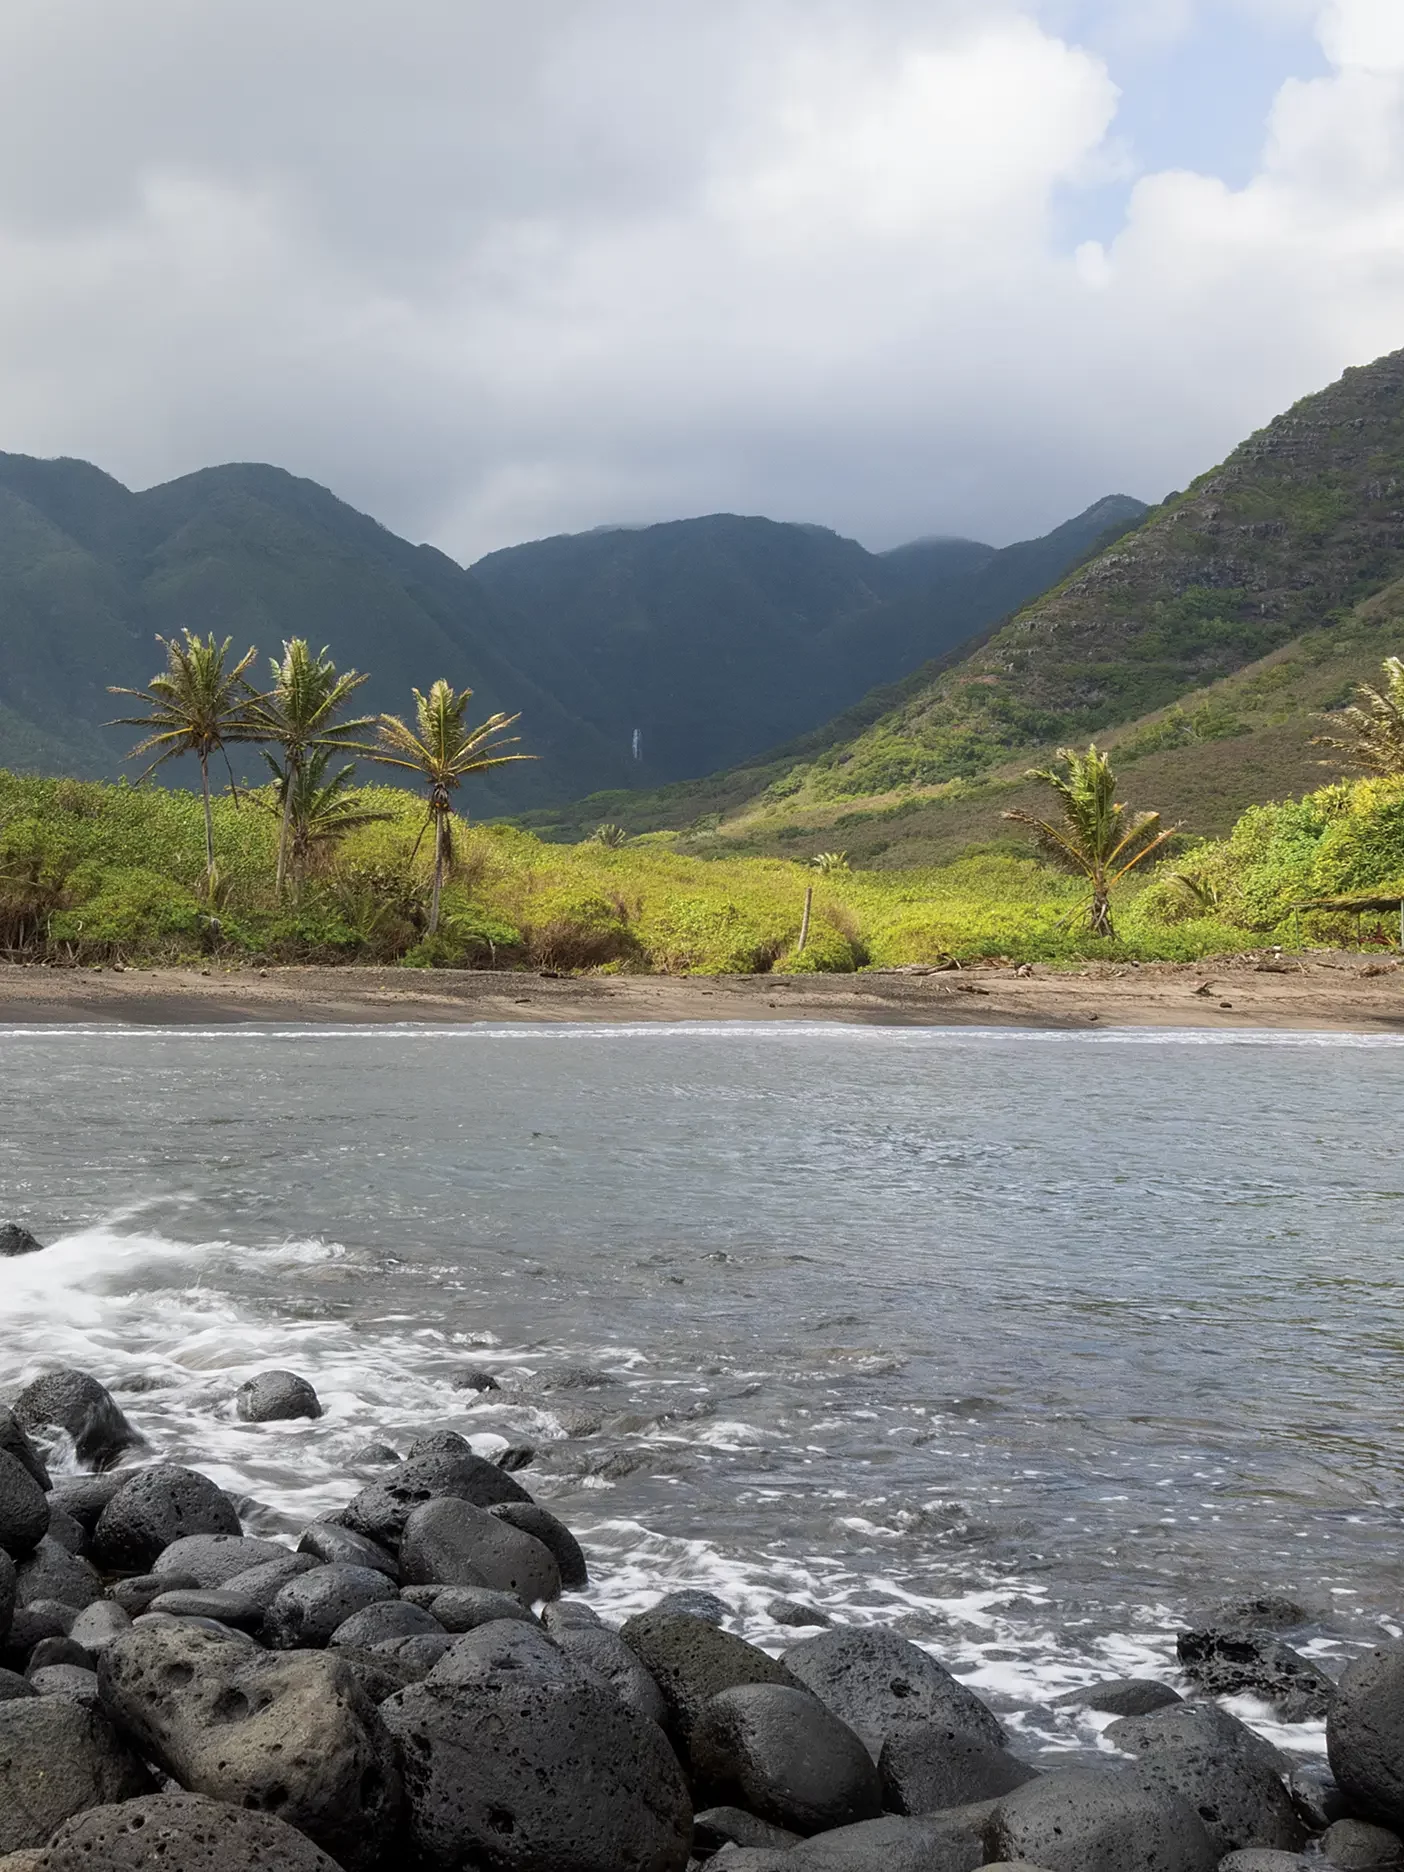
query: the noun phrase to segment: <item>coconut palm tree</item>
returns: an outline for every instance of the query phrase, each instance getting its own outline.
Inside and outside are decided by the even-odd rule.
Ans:
[[[1063,747],[1056,752],[1062,770],[1029,770],[1025,777],[1048,784],[1058,794],[1062,809],[1062,821],[1049,821],[1019,809],[1005,810],[1001,817],[1033,828],[1040,848],[1064,869],[1087,880],[1092,890],[1089,925],[1093,935],[1110,938],[1115,935],[1109,894],[1117,882],[1167,844],[1179,828],[1162,828],[1158,812],[1129,813],[1126,805],[1114,802],[1115,780],[1108,758],[1091,743],[1085,755]]]
[[[274,685],[255,710],[264,738],[282,745],[283,761],[269,760],[280,785],[283,809],[276,867],[276,890],[281,896],[287,870],[293,813],[308,798],[300,780],[314,750],[345,748],[355,745],[354,737],[374,725],[375,717],[337,720],[352,694],[369,678],[354,671],[338,673],[326,647],[314,655],[305,639],[285,640],[282,659],[270,659]]]
[[[111,686],[111,693],[135,697],[148,706],[142,717],[119,718],[117,723],[150,730],[127,757],[133,760],[154,751],[157,756],[138,778],[145,779],[166,761],[193,752],[200,765],[204,808],[207,892],[213,889],[215,862],[208,762],[215,753],[225,754],[229,744],[264,739],[255,710],[261,699],[246,677],[257,655],[253,647],[234,665],[230,661],[231,637],[218,644],[212,634],[204,640],[185,628],[182,641],[156,636],[166,655],[166,668],[144,689]]]
[[[851,869],[846,851],[823,851],[816,854],[811,861],[812,868],[824,875],[846,872]]]
[[[1363,683],[1356,686],[1357,702],[1329,720],[1343,724],[1349,730],[1348,739],[1331,736],[1313,737],[1313,744],[1337,749],[1347,754],[1349,764],[1381,776],[1404,774],[1404,659],[1392,655],[1383,661],[1384,686],[1381,691]]]
[[[379,716],[377,745],[365,751],[382,764],[415,773],[426,787],[428,812],[424,830],[434,829],[434,873],[428,935],[437,931],[443,879],[452,862],[452,796],[466,776],[534,756],[499,752],[519,739],[503,734],[521,717],[497,712],[474,729],[464,725],[473,690],[455,691],[451,683],[442,679],[434,683],[427,696],[415,689],[416,723],[413,730],[398,716]]]
[[[391,820],[393,814],[366,807],[363,794],[349,790],[356,772],[352,762],[331,773],[332,748],[313,748],[289,779],[289,769],[268,752],[263,755],[274,775],[274,809],[286,834],[288,867],[294,876],[301,876],[319,849],[335,845],[349,832],[364,825]]]

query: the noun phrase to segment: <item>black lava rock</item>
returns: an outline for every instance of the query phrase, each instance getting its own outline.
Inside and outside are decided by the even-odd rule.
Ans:
[[[432,1451],[402,1463],[354,1497],[338,1517],[343,1525],[393,1551],[397,1550],[407,1520],[412,1511],[432,1499],[456,1498],[485,1509],[503,1501],[531,1502],[531,1496],[505,1472],[471,1452]]]
[[[1200,1748],[1156,1749],[1142,1756],[1132,1773],[1137,1782],[1153,1791],[1167,1788],[1179,1794],[1198,1813],[1220,1855],[1251,1845],[1295,1851],[1305,1843],[1305,1834],[1290,1797],[1280,1778],[1246,1753]]]
[[[402,1598],[430,1610],[442,1629],[453,1634],[466,1633],[482,1625],[501,1620],[518,1620],[535,1626],[537,1620],[515,1595],[483,1587],[423,1585],[402,1588]]]
[[[1184,1701],[1179,1693],[1169,1686],[1152,1679],[1110,1679],[1095,1683],[1055,1698],[1055,1706],[1084,1708],[1121,1717],[1145,1715]]]
[[[544,1679],[559,1682],[579,1682],[591,1680],[589,1672],[582,1665],[569,1659],[561,1648],[538,1626],[514,1621],[503,1621],[478,1627],[470,1633],[455,1637],[428,1675],[427,1682],[445,1684],[472,1684],[511,1673],[538,1680]]]
[[[176,1589],[162,1592],[143,1609],[176,1618],[211,1620],[233,1629],[257,1634],[263,1626],[264,1610],[253,1598],[227,1589],[197,1589]]]
[[[48,1536],[72,1554],[81,1555],[85,1553],[88,1545],[88,1537],[81,1525],[70,1515],[50,1502]]]
[[[44,1461],[15,1415],[8,1407],[0,1406],[0,1450],[17,1460],[44,1490],[50,1490],[51,1479]]]
[[[1047,1773],[1012,1793],[1000,1803],[989,1830],[987,1850],[998,1859],[1028,1862],[1057,1872],[1216,1872],[1220,1855],[1198,1815],[1182,1796],[1171,1790],[1153,1788],[1113,1767],[1096,1766]]]
[[[50,1493],[51,1506],[68,1514],[91,1536],[103,1511],[113,1497],[137,1471],[130,1468],[76,1477],[62,1477]]]
[[[551,1552],[539,1541],[462,1498],[436,1498],[412,1510],[405,1524],[399,1554],[401,1577],[406,1584],[482,1585],[516,1595],[525,1603],[557,1597],[561,1591],[559,1570]]]
[[[125,1630],[130,1628],[131,1620],[126,1611],[109,1599],[103,1599],[92,1603],[79,1612],[69,1630],[69,1640],[81,1645],[89,1652],[96,1655]]]
[[[386,1574],[389,1578],[398,1580],[398,1564],[396,1558],[378,1543],[333,1522],[319,1521],[308,1526],[300,1535],[297,1552],[312,1556],[323,1564],[348,1564],[368,1567]]]
[[[1380,1647],[1354,1660],[1344,1671],[1327,1722],[1328,1757],[1333,1774],[1354,1815],[1399,1832],[1404,1830],[1404,1647]]]
[[[796,1858],[771,1862],[776,1872],[858,1872],[972,1872],[984,1862],[980,1835],[986,1809],[979,1808],[956,1813],[911,1817],[889,1815],[817,1835],[795,1850]],[[729,1853],[722,1862],[730,1872],[742,1872]],[[750,1872],[768,1872],[766,1867],[753,1864]]]
[[[502,1675],[466,1687],[425,1683],[400,1692],[380,1707],[404,1760],[411,1840],[430,1866],[479,1866],[495,1872],[544,1867],[554,1872],[683,1872],[688,1862],[692,1815],[684,1777],[661,1731],[599,1687]]]
[[[319,1419],[324,1413],[316,1392],[308,1380],[288,1371],[274,1370],[261,1373],[240,1385],[235,1395],[236,1414],[241,1421],[256,1423],[301,1419]]]
[[[448,1636],[431,1613],[397,1597],[373,1603],[354,1613],[333,1630],[328,1642],[332,1648],[349,1646],[368,1649],[386,1641],[427,1634]]]
[[[802,1628],[806,1627],[829,1628],[833,1622],[828,1614],[817,1608],[791,1598],[782,1597],[770,1600],[766,1612],[773,1622],[787,1628]]]
[[[1345,1818],[1333,1823],[1320,1842],[1321,1850],[1329,1866],[1345,1872],[1398,1872],[1404,1865],[1404,1842],[1396,1832],[1355,1819]]]
[[[1004,1749],[993,1747],[961,1731],[938,1725],[924,1725],[890,1734],[882,1747],[878,1764],[886,1809],[902,1814],[919,1815],[1004,1796],[1037,1776],[1036,1770]]]
[[[29,1680],[41,1697],[67,1697],[90,1708],[96,1706],[99,1700],[97,1677],[94,1670],[69,1663],[63,1663],[44,1667],[34,1671]]]
[[[347,1872],[367,1872],[377,1865],[399,1818],[401,1787],[393,1749],[381,1723],[350,1670],[333,1654],[271,1654],[188,1625],[159,1623],[129,1632],[106,1650],[98,1667],[103,1704],[140,1753],[189,1791],[277,1815],[321,1846]]]
[[[541,1622],[554,1634],[567,1627],[584,1626],[599,1627],[603,1624],[597,1611],[585,1601],[563,1597],[544,1606],[541,1615]]]
[[[32,1381],[13,1402],[13,1413],[25,1431],[34,1432],[51,1426],[63,1429],[73,1440],[79,1463],[93,1470],[107,1469],[128,1449],[139,1447],[142,1441],[104,1385],[87,1373],[65,1368]]]
[[[790,1672],[858,1733],[876,1754],[888,1735],[916,1725],[932,1724],[964,1732],[996,1749],[1004,1743],[1002,1724],[979,1698],[925,1651],[886,1628],[844,1626],[832,1629],[788,1648],[783,1659]]]
[[[704,1705],[716,1694],[746,1684],[776,1684],[794,1689],[802,1687],[786,1667],[746,1641],[719,1630],[705,1620],[686,1614],[662,1613],[654,1609],[627,1620],[619,1634],[655,1682],[667,1706],[670,1730],[686,1745]]]
[[[80,1610],[103,1596],[102,1583],[96,1571],[85,1559],[71,1554],[62,1546],[46,1537],[16,1569],[16,1603],[22,1606],[39,1601],[58,1601]]]
[[[42,1252],[44,1245],[26,1228],[13,1222],[0,1223],[0,1258],[11,1258]]]
[[[1283,1755],[1253,1730],[1212,1701],[1191,1701],[1168,1706],[1144,1716],[1120,1718],[1105,1729],[1103,1738],[1116,1748],[1139,1756],[1161,1748],[1203,1747],[1220,1752],[1244,1752],[1279,1776],[1285,1776],[1290,1766]]]
[[[26,1677],[32,1682],[36,1671],[66,1664],[90,1669],[95,1661],[93,1654],[66,1635],[46,1637],[38,1642],[30,1652],[25,1671]]]
[[[174,1541],[163,1550],[153,1569],[154,1575],[177,1574],[190,1578],[201,1588],[211,1590],[220,1588],[237,1575],[267,1563],[289,1559],[289,1549],[277,1543],[236,1533],[191,1533]]]
[[[139,1573],[159,1569],[160,1558],[171,1545],[193,1535],[240,1535],[239,1517],[230,1498],[207,1477],[180,1465],[160,1464],[141,1469],[114,1495],[100,1517],[93,1535],[93,1555],[98,1564],[109,1571]],[[186,1572],[196,1570],[182,1559],[171,1563]]]
[[[1267,1701],[1285,1722],[1314,1720],[1325,1715],[1335,1694],[1335,1685],[1319,1667],[1274,1637],[1230,1628],[1190,1631],[1178,1635],[1177,1654],[1188,1678],[1209,1696],[1250,1694]]]
[[[689,1760],[695,1785],[713,1802],[740,1805],[779,1826],[806,1836],[876,1817],[882,1810],[882,1786],[870,1755],[860,1738],[808,1692],[779,1685],[742,1685],[715,1695],[699,1712],[689,1742]]]
[[[399,1453],[385,1443],[373,1443],[363,1446],[354,1452],[348,1460],[352,1466],[366,1467],[398,1464],[401,1460]]]
[[[0,1548],[15,1559],[28,1555],[49,1530],[50,1506],[41,1485],[23,1464],[6,1450],[0,1448]]]
[[[133,1618],[146,1612],[156,1598],[164,1593],[197,1589],[199,1583],[193,1575],[174,1573],[134,1575],[118,1581],[111,1590],[111,1599]]]
[[[559,1572],[561,1589],[565,1591],[581,1591],[589,1586],[589,1577],[584,1553],[575,1537],[559,1519],[537,1503],[496,1503],[488,1512],[541,1542],[555,1558]]]
[[[162,1872],[338,1872],[337,1864],[307,1838],[275,1815],[248,1810],[189,1793],[151,1795],[88,1811],[62,1826],[43,1855],[44,1872],[149,1872],[158,1865]]]
[[[252,1600],[267,1611],[280,1591],[289,1581],[316,1570],[322,1563],[309,1555],[285,1553],[279,1558],[267,1561],[232,1576],[223,1583],[223,1589]]]
[[[649,1610],[659,1614],[682,1614],[701,1619],[714,1626],[721,1627],[726,1618],[733,1615],[733,1608],[718,1596],[705,1590],[685,1588],[672,1591],[662,1596]]]
[[[4,1642],[8,1634],[16,1603],[16,1570],[14,1564],[7,1555],[0,1551],[0,1645]]]
[[[499,1391],[501,1387],[497,1379],[488,1371],[478,1368],[468,1368],[456,1375],[451,1382],[454,1390],[470,1390],[480,1393]]]
[[[277,1649],[316,1648],[326,1646],[336,1629],[356,1613],[375,1603],[398,1599],[395,1584],[375,1569],[344,1565],[322,1566],[292,1579],[281,1588],[264,1615],[264,1639]]]
[[[1284,1632],[1309,1623],[1309,1615],[1299,1603],[1283,1595],[1268,1593],[1246,1598],[1225,1600],[1207,1609],[1196,1621],[1197,1628],[1251,1632]]]
[[[799,1843],[799,1836],[738,1808],[721,1805],[694,1813],[693,1821],[692,1854],[695,1859],[708,1859],[725,1846],[784,1851]]]
[[[637,1712],[662,1725],[667,1723],[668,1707],[656,1683],[635,1654],[617,1633],[599,1624],[573,1624],[551,1627],[554,1638],[564,1653],[611,1687],[616,1695]]]
[[[44,1846],[61,1823],[88,1808],[137,1797],[151,1791],[151,1782],[140,1762],[120,1740],[104,1716],[68,1698],[37,1695],[0,1701],[0,1855]]]

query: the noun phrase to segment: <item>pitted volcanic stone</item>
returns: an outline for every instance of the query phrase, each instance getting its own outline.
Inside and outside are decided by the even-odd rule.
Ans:
[[[397,1597],[372,1604],[353,1614],[333,1631],[328,1642],[333,1648],[349,1645],[368,1648],[383,1642],[419,1635],[448,1635],[431,1613]]]
[[[1098,1766],[1056,1771],[1029,1783],[1001,1801],[987,1835],[987,1850],[997,1858],[1030,1860],[1055,1872],[1216,1872],[1220,1855],[1198,1815],[1184,1798],[1171,1790],[1149,1788],[1134,1776],[1114,1767]]]
[[[24,1676],[19,1673],[5,1669],[0,1669],[0,1702],[37,1694]]]
[[[1399,1833],[1404,1831],[1404,1647],[1380,1647],[1353,1660],[1341,1677],[1336,1698],[1326,1721],[1329,1764],[1353,1814]]]
[[[506,1502],[494,1505],[489,1512],[538,1540],[549,1550],[556,1561],[563,1591],[581,1591],[589,1586],[588,1568],[583,1551],[575,1537],[560,1520],[538,1504]]]
[[[548,1627],[562,1651],[610,1685],[623,1702],[651,1720],[666,1726],[668,1715],[667,1705],[658,1686],[635,1654],[617,1633],[599,1624],[570,1624]]]
[[[339,1516],[344,1525],[392,1551],[397,1550],[407,1521],[414,1509],[434,1499],[449,1498],[464,1500],[484,1509],[503,1501],[531,1502],[531,1496],[506,1473],[472,1453],[432,1453],[401,1463],[354,1497]]]
[[[670,1727],[686,1745],[697,1716],[712,1696],[745,1683],[768,1683],[803,1688],[785,1666],[743,1640],[691,1615],[651,1610],[629,1619],[619,1633],[654,1681],[667,1706]]]
[[[97,1654],[125,1630],[130,1628],[131,1621],[129,1615],[113,1601],[105,1599],[94,1602],[80,1611],[68,1634],[70,1641],[78,1643],[91,1653]]]
[[[456,1637],[428,1675],[429,1683],[474,1684],[483,1680],[513,1674],[561,1682],[590,1681],[591,1674],[580,1663],[571,1660],[541,1628],[516,1621],[500,1621],[481,1626],[467,1634]]]
[[[544,1606],[541,1615],[542,1623],[554,1634],[569,1626],[582,1626],[601,1627],[603,1622],[595,1609],[585,1601],[563,1597]]]
[[[313,1385],[293,1372],[274,1370],[259,1374],[240,1385],[236,1393],[236,1414],[241,1421],[256,1423],[302,1419],[318,1420],[324,1412]]]
[[[60,1508],[78,1522],[87,1535],[91,1536],[103,1511],[112,1498],[137,1472],[136,1467],[109,1470],[101,1474],[60,1478],[51,1492],[51,1505]]]
[[[860,1738],[809,1692],[780,1685],[741,1685],[715,1695],[698,1713],[688,1745],[693,1782],[714,1802],[739,1805],[778,1826],[807,1836],[877,1817],[882,1810],[882,1785],[870,1754]]]
[[[1179,1693],[1169,1686],[1155,1680],[1130,1678],[1100,1681],[1054,1698],[1053,1707],[1083,1708],[1120,1717],[1142,1716],[1184,1701]]]
[[[50,1519],[50,1505],[40,1484],[18,1458],[4,1449],[0,1449],[0,1548],[16,1560],[28,1555],[47,1533]]]
[[[1177,1639],[1177,1655],[1186,1674],[1197,1687],[1212,1697],[1251,1694],[1269,1703],[1284,1721],[1295,1722],[1325,1717],[1335,1693],[1335,1684],[1318,1666],[1273,1636],[1231,1628],[1184,1631]]]
[[[1199,1815],[1220,1855],[1251,1845],[1297,1851],[1305,1842],[1305,1833],[1286,1788],[1276,1774],[1246,1753],[1195,1747],[1157,1749],[1144,1754],[1128,1773],[1148,1790],[1169,1789],[1181,1795]]]
[[[882,1746],[878,1764],[886,1806],[890,1812],[919,1815],[1004,1796],[1037,1776],[1036,1770],[1004,1749],[993,1748],[961,1731],[942,1725],[924,1725],[891,1733]]]
[[[394,1583],[377,1570],[356,1566],[323,1566],[290,1580],[274,1598],[264,1617],[264,1634],[269,1645],[281,1649],[324,1647],[338,1627],[356,1613],[377,1602],[399,1599]]]
[[[66,1696],[90,1708],[99,1702],[98,1681],[94,1670],[69,1663],[62,1663],[41,1668],[31,1672],[30,1681],[41,1697]]]
[[[6,1554],[0,1551],[0,1646],[4,1643],[9,1631],[16,1604],[16,1587],[17,1577],[15,1565]]]
[[[349,1668],[334,1655],[305,1652],[270,1654],[187,1625],[158,1624],[125,1635],[106,1650],[98,1666],[103,1704],[140,1752],[188,1790],[243,1807],[272,1812],[317,1842],[347,1872],[365,1872],[376,1865],[398,1819],[401,1791],[394,1753],[384,1729]]]
[[[193,1535],[240,1535],[239,1517],[230,1498],[208,1478],[181,1465],[159,1464],[140,1470],[117,1492],[102,1513],[93,1536],[93,1555],[98,1564],[111,1571],[140,1573],[156,1569],[166,1549]],[[178,1571],[192,1570],[182,1562],[177,1563]]]
[[[12,1410],[5,1406],[0,1406],[0,1449],[18,1461],[43,1490],[47,1491],[52,1487],[50,1474],[42,1458]]]
[[[270,1562],[285,1561],[290,1557],[288,1549],[280,1544],[235,1533],[219,1532],[195,1534],[174,1540],[159,1556],[152,1570],[157,1576],[170,1573],[190,1577],[201,1589],[212,1590],[223,1588],[237,1575]]]
[[[683,1614],[697,1618],[717,1627],[722,1626],[726,1618],[733,1615],[735,1609],[715,1594],[701,1589],[685,1588],[671,1591],[659,1598],[648,1610],[657,1614]]]
[[[205,1589],[169,1590],[154,1598],[144,1610],[177,1618],[211,1620],[233,1629],[256,1633],[262,1629],[264,1609],[252,1598],[225,1588]]]
[[[81,1555],[85,1552],[88,1542],[88,1535],[76,1519],[49,1501],[49,1514],[48,1537],[72,1554]]]
[[[1320,1849],[1330,1867],[1339,1868],[1341,1872],[1398,1872],[1404,1865],[1404,1842],[1397,1833],[1357,1819],[1345,1818],[1333,1823],[1320,1842]]]
[[[984,1862],[980,1833],[984,1808],[969,1812],[913,1817],[888,1815],[818,1835],[793,1850],[797,1857],[780,1863],[777,1872],[839,1872],[972,1872]],[[719,1863],[732,1869],[731,1855]]]
[[[427,1586],[402,1588],[402,1596],[409,1601],[427,1607],[444,1630],[456,1634],[466,1633],[482,1625],[502,1620],[517,1620],[534,1626],[537,1622],[533,1615],[514,1594],[501,1592],[482,1586]]]
[[[919,1724],[935,1724],[964,1732],[992,1747],[1001,1747],[1005,1738],[1001,1724],[980,1698],[925,1651],[885,1627],[840,1626],[792,1646],[783,1654],[786,1668],[864,1739],[876,1754],[888,1735]]]
[[[140,1762],[117,1736],[105,1716],[64,1697],[37,1696],[0,1701],[0,1854],[44,1845],[63,1822],[85,1809],[142,1795],[150,1791],[151,1782]]]
[[[16,1603],[21,1606],[40,1601],[59,1601],[79,1610],[103,1597],[102,1582],[92,1565],[85,1559],[71,1554],[62,1546],[46,1537],[16,1569]]]
[[[302,1834],[274,1815],[251,1811],[189,1793],[149,1795],[136,1800],[90,1810],[61,1827],[42,1858],[42,1872],[149,1872],[157,1866],[161,1872],[338,1872],[335,1862]]]
[[[1143,1716],[1121,1718],[1109,1725],[1102,1735],[1115,1748],[1139,1756],[1160,1748],[1203,1746],[1218,1752],[1234,1751],[1247,1754],[1281,1777],[1290,1769],[1286,1758],[1271,1744],[1217,1704],[1205,1699],[1167,1706]]]
[[[142,1439],[118,1407],[107,1388],[89,1374],[72,1369],[64,1369],[36,1379],[22,1391],[12,1404],[13,1413],[27,1433],[41,1432],[45,1427],[61,1427],[73,1440],[78,1460],[83,1466],[95,1470],[106,1469],[127,1450],[141,1446]]]
[[[398,1565],[394,1555],[374,1541],[332,1522],[315,1522],[304,1530],[299,1539],[297,1552],[313,1557],[323,1564],[349,1564],[368,1567],[381,1572],[398,1581]]]
[[[96,1660],[94,1654],[66,1635],[45,1637],[32,1648],[26,1665],[25,1674],[32,1682],[35,1671],[62,1664],[70,1664],[90,1669]]]
[[[488,1872],[683,1872],[689,1856],[692,1810],[678,1763],[660,1730],[599,1687],[504,1675],[471,1688],[424,1683],[390,1697],[380,1711],[404,1759],[411,1840],[435,1867],[476,1866]]]
[[[486,1585],[494,1589],[513,1594],[526,1603],[559,1597],[561,1579],[554,1557],[540,1542],[461,1498],[440,1498],[416,1507],[406,1520],[399,1554],[401,1577],[406,1584]]]
[[[281,1558],[261,1563],[226,1580],[221,1590],[234,1592],[257,1603],[266,1611],[282,1589],[289,1581],[316,1570],[322,1564],[311,1556],[284,1552]]]
[[[194,1576],[179,1573],[169,1574],[152,1573],[131,1576],[118,1581],[111,1590],[110,1598],[133,1618],[145,1613],[159,1596],[167,1592],[200,1590]]]
[[[695,1859],[708,1859],[726,1845],[782,1851],[799,1844],[800,1836],[738,1808],[720,1805],[694,1813],[692,1851]]]
[[[11,1258],[42,1252],[43,1244],[26,1228],[12,1221],[0,1224],[0,1258]]]

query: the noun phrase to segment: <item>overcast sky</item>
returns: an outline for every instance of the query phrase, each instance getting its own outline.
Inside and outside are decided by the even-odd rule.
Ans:
[[[431,540],[461,560],[544,533],[726,510],[819,521],[878,547],[929,532],[964,532],[999,542],[1040,532],[1108,491],[1159,499],[1297,397],[1404,341],[1404,0],[6,0],[0,12],[0,449],[84,456],[138,486],[227,459],[266,459],[316,479],[411,538]]]

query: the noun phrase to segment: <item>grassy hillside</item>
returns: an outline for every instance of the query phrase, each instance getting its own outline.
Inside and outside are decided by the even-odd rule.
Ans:
[[[1404,562],[1404,352],[1347,374],[1329,389],[1300,403],[967,654],[946,657],[825,729],[750,767],[651,799],[589,801],[550,818],[562,828],[613,815],[637,828],[685,826],[720,812],[725,834],[752,850],[792,848],[813,834],[898,863],[949,853],[969,843],[986,811],[984,790],[1005,791],[1034,757],[1061,741],[1097,739],[1120,750],[1129,788],[1199,831],[1224,830],[1252,799],[1300,790],[1321,775],[1302,724],[1401,646],[1399,581]]]

